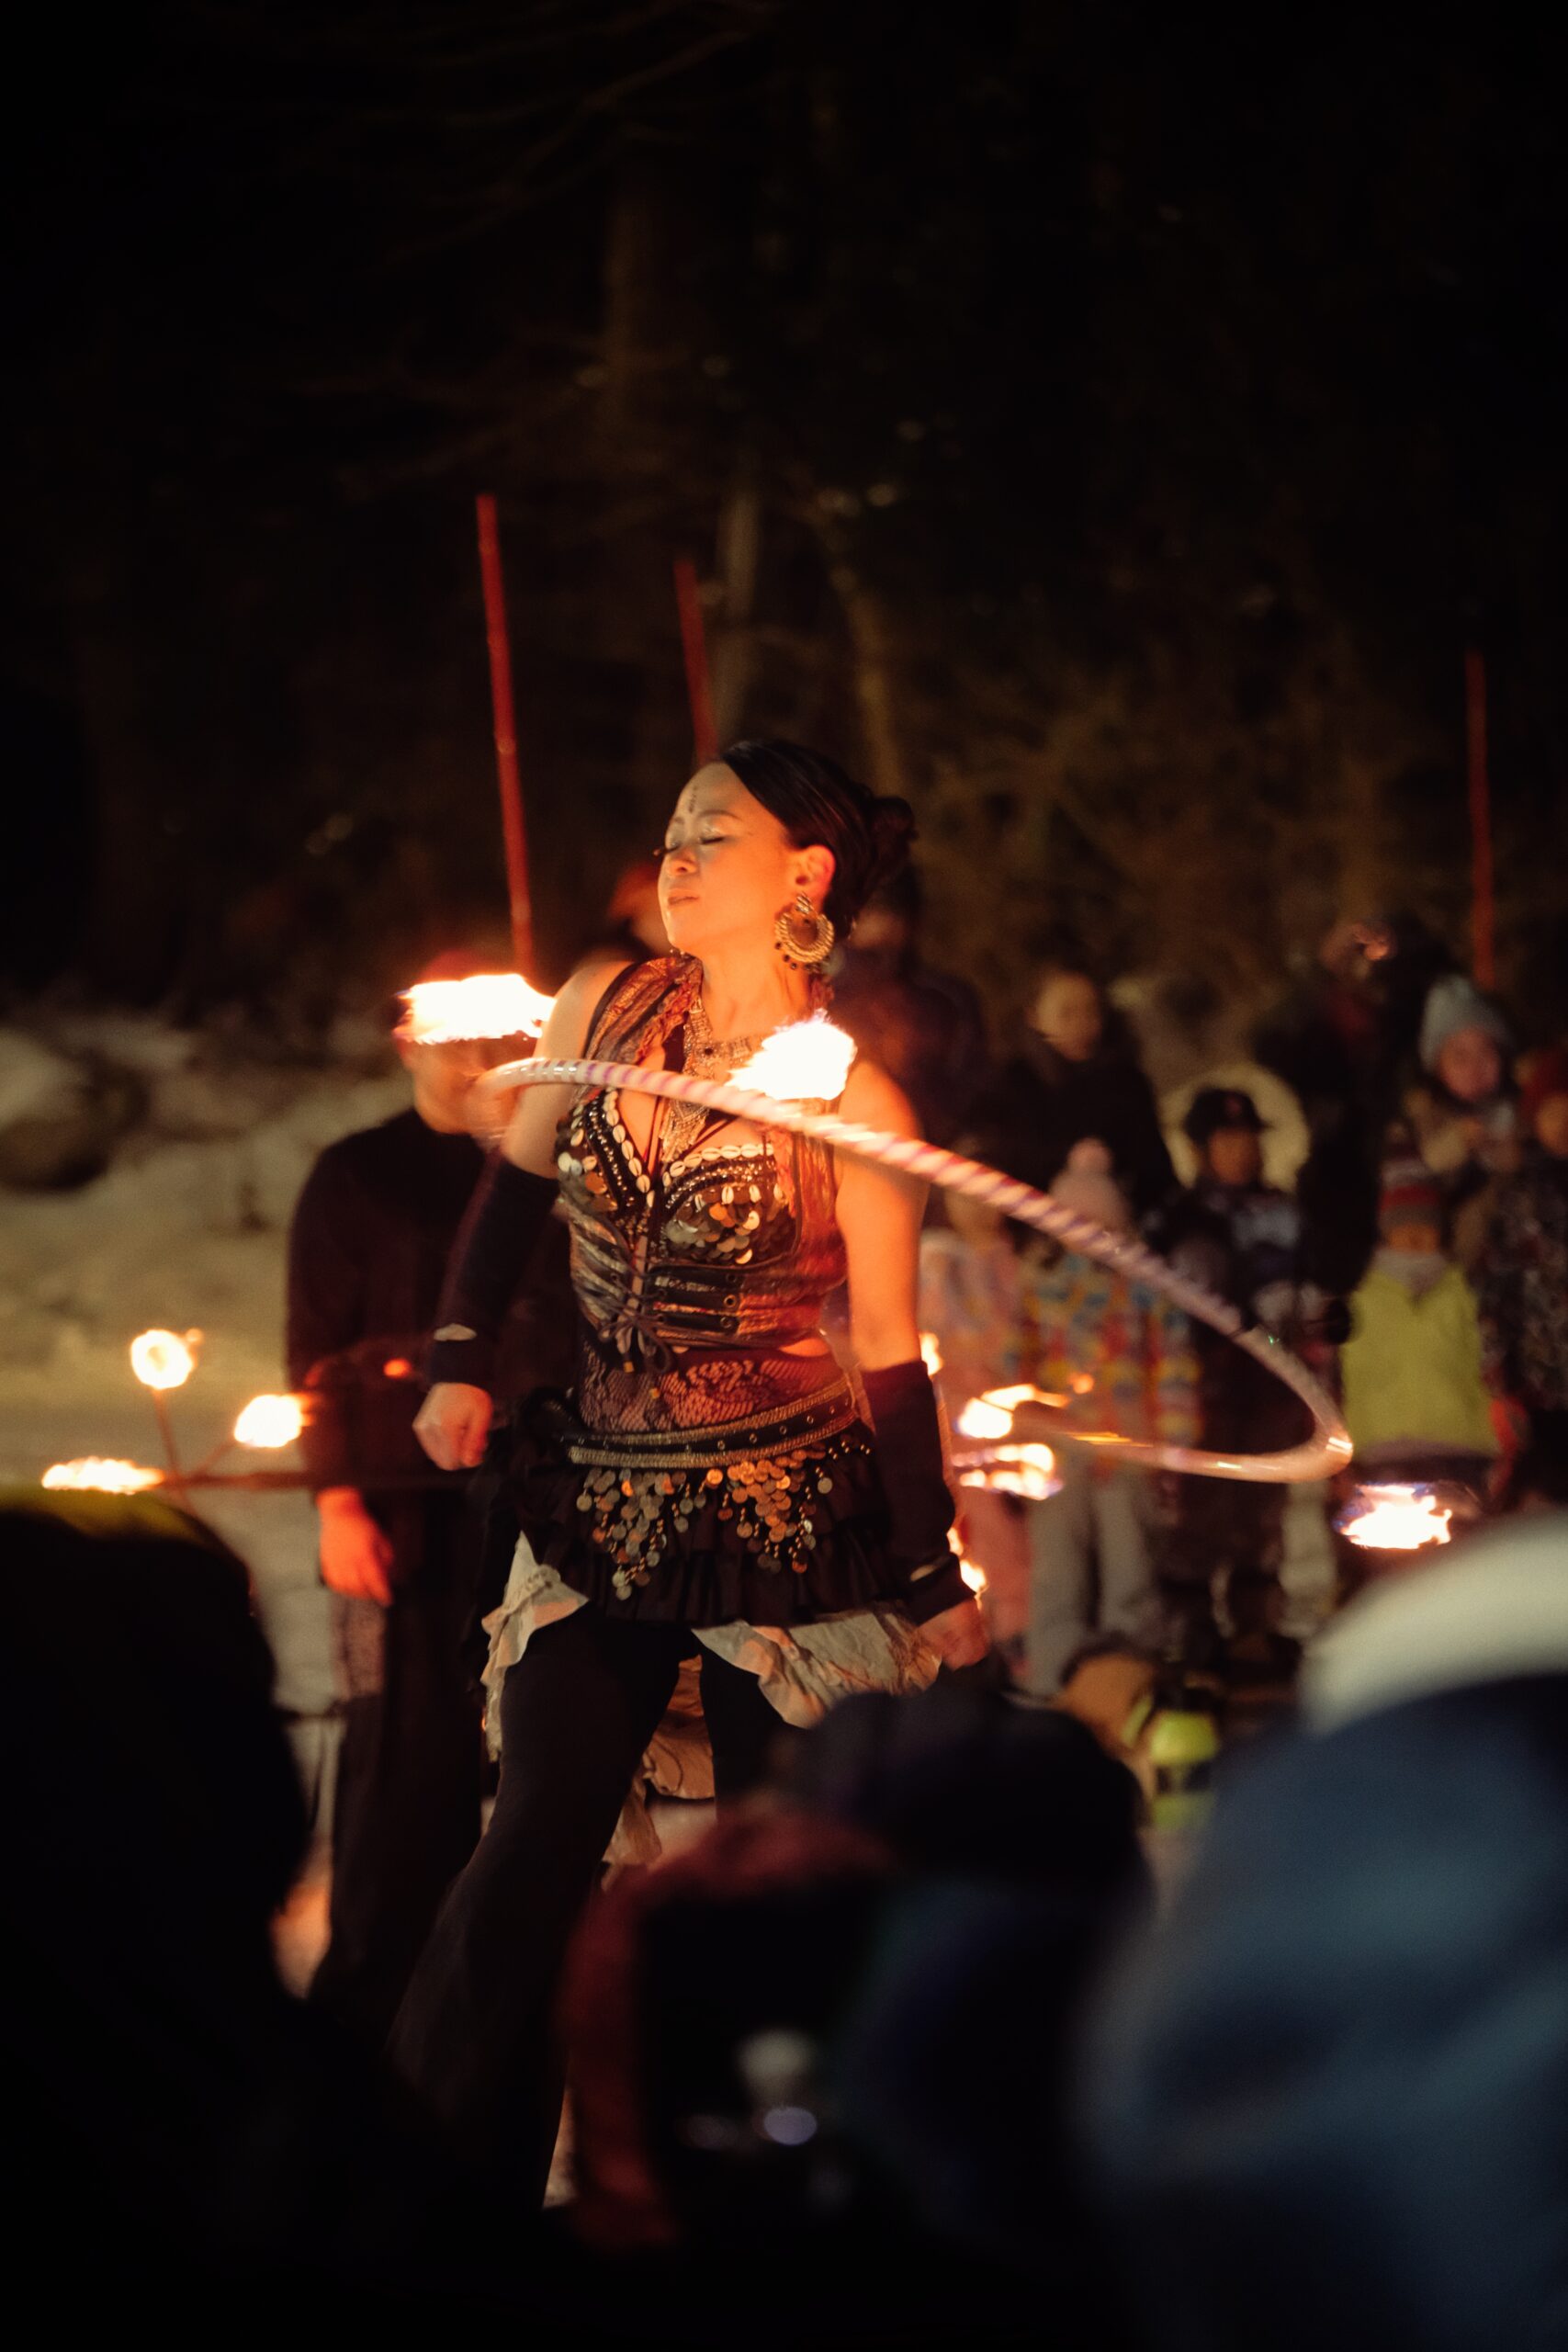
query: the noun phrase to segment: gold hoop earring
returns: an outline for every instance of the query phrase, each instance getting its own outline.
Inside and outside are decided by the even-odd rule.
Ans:
[[[804,891],[776,920],[774,929],[776,949],[792,967],[814,968],[824,963],[831,952],[836,935],[834,924],[815,908]]]

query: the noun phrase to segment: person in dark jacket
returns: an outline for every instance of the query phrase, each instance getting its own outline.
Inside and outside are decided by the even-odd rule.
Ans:
[[[1182,1125],[1200,1161],[1195,1183],[1171,1202],[1151,1238],[1168,1261],[1299,1353],[1308,1348],[1325,1301],[1304,1278],[1302,1217],[1292,1195],[1263,1182],[1262,1120],[1251,1096],[1240,1089],[1213,1087],[1198,1091]],[[1166,1570],[1175,1585],[1190,1664],[1214,1665],[1220,1648],[1213,1607],[1221,1590],[1241,1658],[1281,1668],[1293,1662],[1293,1647],[1280,1635],[1284,1490],[1275,1486],[1195,1478],[1181,1482]],[[1259,1364],[1220,1335],[1195,1322],[1203,1445],[1224,1452],[1260,1453],[1291,1444],[1301,1436],[1302,1408]]]
[[[486,1159],[468,1125],[473,1078],[503,1052],[499,1043],[399,1043],[415,1098],[410,1110],[328,1147],[309,1177],[294,1215],[288,1254],[287,1358],[290,1385],[309,1400],[303,1445],[319,1512],[321,1573],[331,1592],[333,1646],[343,1727],[333,1803],[331,1939],[310,1995],[378,2051],[446,1887],[478,1842],[485,1773],[478,1702],[462,1646],[475,1601],[482,1531],[460,1477],[434,1471],[412,1433],[446,1261]],[[551,1227],[508,1347],[536,1380],[564,1371],[569,1314],[546,1312],[553,1275],[564,1295],[565,1234]],[[426,977],[466,978],[446,959]]]
[[[1021,1049],[1001,1070],[969,1114],[969,1126],[984,1137],[1001,1168],[1021,1180],[1048,1190],[1076,1144],[1091,1137],[1103,1142],[1111,1156],[1112,1172],[1141,1223],[1158,1208],[1176,1185],[1150,1082],[1134,1060],[1107,1051],[1105,1005],[1099,985],[1074,958],[1048,964],[1041,974]]]

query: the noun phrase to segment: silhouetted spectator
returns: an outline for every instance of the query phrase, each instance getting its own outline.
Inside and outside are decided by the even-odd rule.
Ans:
[[[118,2327],[138,2311],[210,2330],[216,2312],[243,2311],[246,2323],[383,2312],[434,2294],[464,2299],[501,2281],[487,2249],[482,2192],[456,2177],[331,2022],[288,1996],[276,1975],[268,1932],[303,1851],[305,1823],[288,1740],[271,1702],[272,1660],[251,1612],[244,1567],[209,1532],[157,1498],[12,1493],[0,1507],[0,1777],[6,1791],[5,2084],[17,2162],[7,2194],[14,2295],[28,2308],[35,2296]]]
[[[866,904],[834,968],[833,1019],[853,1037],[862,1052],[896,1080],[914,1106],[923,1134],[934,1142],[949,1143],[959,1128],[986,1075],[986,1035],[978,998],[967,981],[930,966],[921,955],[922,897],[919,875],[907,865]]]
[[[1021,1048],[992,1080],[971,1112],[971,1125],[992,1139],[1002,1168],[1021,1180],[1048,1190],[1077,1143],[1092,1136],[1110,1151],[1113,1172],[1141,1221],[1160,1206],[1176,1182],[1149,1082],[1135,1061],[1106,1050],[1106,1009],[1100,987],[1075,959],[1048,964],[1041,973]]]
[[[1562,2116],[1568,2029],[1568,1520],[1517,1519],[1371,1593],[1329,1628],[1303,1672],[1304,1735],[1256,1751],[1221,1784],[1213,1823],[1164,1926],[1130,1953],[1091,2045],[1085,2102],[1102,2206],[1151,2343],[1207,2352],[1441,2351],[1561,2344],[1568,2320],[1568,2143]]]

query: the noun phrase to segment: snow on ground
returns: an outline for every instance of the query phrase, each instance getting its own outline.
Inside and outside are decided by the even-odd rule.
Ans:
[[[407,1102],[407,1084],[382,1041],[358,1028],[339,1041],[339,1058],[307,1067],[267,1061],[225,1039],[139,1016],[74,1014],[0,1030],[0,1116],[58,1077],[60,1063],[130,1074],[144,1107],[116,1144],[107,1172],[73,1192],[0,1191],[0,1481],[35,1481],[49,1463],[91,1453],[162,1463],[152,1402],[130,1373],[128,1342],[152,1326],[205,1333],[196,1376],[170,1400],[183,1460],[192,1464],[224,1439],[240,1408],[253,1394],[281,1389],[286,1233],[295,1200],[316,1155],[330,1140],[390,1115]],[[279,1704],[312,1715],[331,1703],[324,1601],[315,1573],[312,1508],[304,1494],[206,1496],[202,1511],[252,1567],[260,1613],[277,1657]]]

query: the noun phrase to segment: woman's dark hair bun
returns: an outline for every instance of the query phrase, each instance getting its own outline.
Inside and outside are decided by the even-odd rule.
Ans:
[[[904,862],[917,831],[908,802],[896,796],[877,797],[828,756],[783,739],[738,741],[718,755],[751,794],[784,826],[792,842],[800,848],[818,843],[832,852],[836,867],[824,909],[840,936],[847,935],[869,899],[891,878]]]

